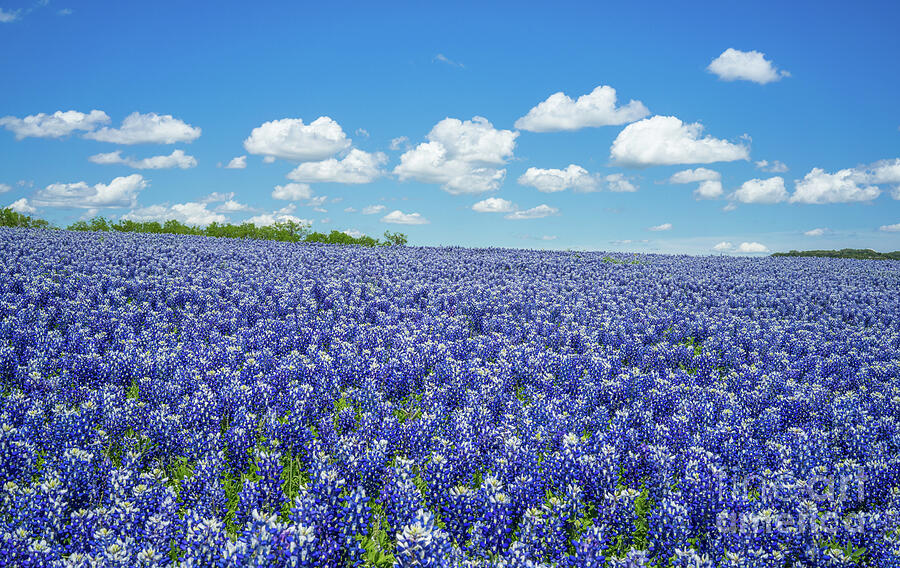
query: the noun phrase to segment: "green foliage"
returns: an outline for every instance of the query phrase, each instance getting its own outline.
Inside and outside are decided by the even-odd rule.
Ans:
[[[73,231],[133,232],[138,233],[195,235],[202,236],[252,239],[288,242],[301,242],[369,246],[405,246],[408,240],[406,235],[398,232],[385,231],[383,241],[364,235],[356,237],[334,229],[330,233],[310,232],[309,226],[295,221],[284,221],[265,226],[260,226],[247,222],[239,224],[222,224],[214,222],[205,227],[190,226],[174,219],[160,223],[155,221],[141,222],[126,219],[114,222],[101,216],[97,216],[87,221],[79,220],[69,225],[67,229]],[[55,228],[46,220],[30,217],[6,208],[0,210],[0,226],[30,228]]]
[[[381,241],[365,235],[354,237],[343,232],[334,230],[329,233],[310,232],[307,225],[293,221],[284,221],[265,226],[260,226],[247,222],[239,224],[222,224],[214,222],[205,227],[190,226],[173,219],[161,224],[157,222],[137,222],[130,220],[123,220],[112,222],[102,217],[96,217],[88,221],[78,221],[68,226],[68,230],[81,231],[108,231],[162,234],[175,234],[279,241],[284,242],[307,242],[314,243],[371,246],[404,245],[407,241],[406,236],[400,233],[385,232],[385,240]],[[27,225],[10,225],[14,226],[29,226]]]
[[[647,537],[649,530],[649,515],[654,503],[649,497],[649,491],[645,486],[635,501],[635,509],[636,513],[635,528],[634,532],[632,536],[633,547],[643,550],[647,549],[649,544]]]
[[[7,227],[38,228],[54,228],[46,220],[35,218],[19,213],[8,208],[4,208],[0,210],[0,226]]]
[[[863,547],[855,547],[852,543],[842,544],[834,539],[820,543],[820,544],[834,552],[838,552],[842,554],[845,559],[849,559],[851,563],[862,566],[871,565],[867,561],[867,550]]]
[[[126,398],[129,399],[135,399],[135,400],[139,398],[139,388],[138,384],[136,380],[132,380],[130,387],[126,390]]]
[[[384,231],[384,242],[386,245],[399,246],[405,246],[408,240],[406,235],[398,232],[393,233],[389,231]]]
[[[381,506],[376,499],[372,499],[369,504],[373,513],[373,522],[368,535],[360,535],[356,537],[365,551],[363,555],[364,566],[375,568],[386,568],[393,567],[396,561],[393,555],[393,545],[388,532],[390,527],[387,523]]]
[[[900,251],[886,252],[878,252],[871,249],[841,249],[839,250],[816,250],[802,251],[792,250],[788,252],[777,252],[772,254],[773,257],[817,257],[840,258],[875,260],[900,260]]]
[[[689,337],[680,343],[687,346],[693,347],[695,356],[699,356],[702,351],[702,346],[701,342],[697,340],[693,337]]]
[[[290,452],[286,452],[282,458],[283,470],[282,477],[284,481],[282,486],[287,500],[286,505],[289,507],[300,493],[301,488],[310,482],[309,475],[299,458],[292,457]]]
[[[176,492],[176,494],[180,494],[180,489],[183,481],[193,475],[193,467],[186,457],[177,456],[167,464],[165,469],[167,476]]]

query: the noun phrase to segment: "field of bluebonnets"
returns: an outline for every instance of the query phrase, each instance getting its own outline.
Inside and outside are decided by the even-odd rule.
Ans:
[[[0,234],[0,476],[2,482],[0,566],[747,566],[898,566],[900,555],[897,512],[900,488],[900,263],[825,259],[638,256],[489,249],[324,246],[186,236],[1,229]]]

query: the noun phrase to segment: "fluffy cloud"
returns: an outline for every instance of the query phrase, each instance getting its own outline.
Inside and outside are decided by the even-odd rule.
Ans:
[[[121,151],[97,154],[89,157],[89,161],[99,164],[121,164],[138,169],[166,169],[173,168],[188,169],[196,166],[198,161],[192,156],[186,155],[183,150],[178,149],[173,151],[170,155],[162,155],[141,159],[121,156]]]
[[[720,242],[712,247],[714,251],[715,250],[721,252],[725,252],[731,250],[733,247],[733,243],[726,241],[722,241],[724,242]]]
[[[700,182],[698,188],[693,193],[696,199],[715,199],[719,197],[723,194],[723,187],[721,181],[711,180]]]
[[[572,188],[577,191],[594,191],[597,187],[597,179],[581,166],[570,164],[565,170],[559,169],[544,169],[533,167],[528,168],[525,173],[518,178],[518,184],[533,187],[543,192],[557,192]]]
[[[672,175],[669,180],[669,183],[682,184],[700,182],[694,193],[695,198],[700,199],[714,199],[720,197],[723,191],[720,172],[701,167],[699,168],[682,170]]]
[[[881,226],[879,230],[886,232],[900,232],[900,223],[895,223],[897,224],[885,225]]]
[[[750,151],[746,146],[707,136],[701,138],[703,127],[700,123],[686,124],[675,116],[654,116],[628,125],[618,135],[614,141],[611,150],[611,158],[619,164],[635,166],[668,165],[696,163],[707,163],[748,159]]]
[[[560,214],[557,208],[549,206],[545,204],[542,204],[530,209],[512,212],[506,215],[505,218],[515,220],[521,220],[541,218]]]
[[[332,158],[322,161],[302,163],[286,176],[291,180],[305,182],[328,182],[350,184],[360,184],[369,183],[384,173],[380,167],[387,162],[387,157],[383,152],[370,153],[357,149],[352,149],[343,159],[339,160]]]
[[[342,232],[354,238],[358,238],[366,235],[361,231],[354,229],[347,229]]]
[[[607,189],[614,192],[632,192],[637,191],[637,187],[622,173],[608,174],[604,179]]]
[[[816,228],[804,232],[804,236],[810,236],[815,237],[822,236],[829,232],[829,229],[825,228]]]
[[[721,179],[721,174],[718,172],[707,168],[699,167],[700,168],[682,170],[672,175],[669,180],[670,183],[678,184],[682,184],[706,181],[717,181]]]
[[[763,253],[768,252],[768,248],[764,245],[760,243],[756,242],[743,242],[737,247],[737,252],[742,253]]]
[[[777,69],[772,62],[766,59],[763,53],[756,51],[743,52],[730,47],[710,63],[707,70],[716,75],[721,79],[727,81],[746,80],[761,84],[777,81],[784,77],[791,76],[788,72]]]
[[[288,183],[284,185],[276,185],[271,195],[275,199],[293,201],[308,199],[312,198],[312,191],[309,185],[302,183]]]
[[[220,212],[227,213],[234,212],[247,211],[251,210],[250,206],[240,203],[233,199],[228,199],[220,205],[216,207],[215,211]]]
[[[873,185],[868,185],[870,177],[860,170],[852,169],[842,169],[832,175],[819,168],[813,168],[802,180],[798,180],[795,185],[795,191],[789,200],[792,202],[812,204],[818,204],[871,201],[879,196],[881,192],[879,188]]]
[[[93,110],[86,114],[81,112],[71,110],[69,111],[57,111],[50,115],[41,113],[20,118],[12,116],[7,116],[0,118],[0,125],[14,133],[17,141],[28,137],[51,138],[59,138],[67,135],[77,130],[84,131],[92,131],[99,125],[109,122],[110,118],[104,111]]]
[[[91,186],[84,182],[70,183],[54,183],[38,191],[32,199],[32,203],[37,206],[43,206],[67,208],[82,208],[86,209],[105,208],[134,207],[138,193],[148,185],[142,176],[138,174],[115,178],[108,184],[98,184]]]
[[[732,198],[743,203],[772,204],[782,202],[788,200],[788,195],[785,189],[784,179],[779,176],[766,179],[752,179],[743,183],[742,186],[731,195]]]
[[[766,160],[755,161],[755,166],[759,169],[771,173],[782,173],[787,172],[789,168],[784,163],[777,160],[770,162]]]
[[[870,170],[869,179],[871,183],[900,183],[900,158],[892,160],[883,160],[875,163],[870,166]]]
[[[288,222],[290,221],[308,226],[312,224],[313,220],[300,218],[293,215],[293,213],[296,209],[296,205],[290,204],[274,212],[257,215],[246,220],[246,221],[258,226],[269,226],[279,222]]]
[[[247,165],[247,159],[246,155],[233,157],[225,167],[227,169],[245,169]]]
[[[10,191],[12,188],[8,184],[0,183],[0,193],[4,193]]]
[[[505,176],[506,170],[501,168],[513,153],[518,132],[495,129],[487,119],[475,116],[472,120],[462,121],[452,118],[447,118],[437,123],[427,136],[428,141],[402,154],[400,164],[393,170],[402,182],[411,179],[427,183],[438,183],[446,191],[452,194],[478,193],[497,189]]]
[[[670,223],[664,223],[659,225],[650,227],[647,229],[650,231],[657,231],[655,232],[663,231],[667,231],[672,229],[673,225]]]
[[[288,118],[266,122],[252,130],[250,135],[244,142],[245,149],[252,154],[258,154],[270,157],[301,161],[317,161],[326,159],[341,151],[348,149],[352,143],[339,124],[328,116],[321,116],[306,126],[301,118]]]
[[[207,209],[207,203],[199,202],[187,202],[170,205],[166,204],[160,204],[137,208],[124,215],[123,219],[139,222],[149,222],[154,221],[163,222],[174,219],[191,226],[206,226],[213,222],[222,223],[227,222],[227,216]]]
[[[472,207],[473,211],[484,213],[506,213],[515,211],[517,208],[511,201],[500,198],[488,198],[474,204]]]
[[[406,214],[399,210],[394,210],[381,218],[381,221],[385,223],[411,225],[429,224],[428,220],[418,213],[412,213]]]
[[[385,205],[370,205],[363,208],[361,212],[362,214],[367,215],[377,214],[381,212],[385,209]]]
[[[7,208],[22,214],[32,214],[37,212],[37,209],[29,204],[27,198],[20,198],[7,206]]]
[[[596,127],[608,125],[619,125],[641,119],[649,114],[648,109],[639,101],[632,100],[626,105],[616,108],[617,97],[615,89],[609,86],[598,86],[593,91],[574,100],[562,92],[554,93],[515,122],[515,127],[522,130],[537,132],[546,132],[570,130],[576,130],[587,127]]]
[[[181,142],[191,142],[201,136],[201,129],[190,125],[170,115],[159,115],[155,113],[142,114],[134,111],[123,120],[121,127],[117,129],[106,127],[85,134],[84,137],[98,141],[129,145],[142,143],[169,144]]]

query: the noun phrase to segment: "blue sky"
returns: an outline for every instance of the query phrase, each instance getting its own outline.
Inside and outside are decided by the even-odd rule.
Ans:
[[[0,204],[64,224],[97,214],[138,219],[178,218],[187,222],[305,219],[318,231],[345,230],[379,236],[385,229],[408,233],[412,244],[740,254],[790,249],[857,247],[900,250],[900,40],[894,30],[900,10],[896,2],[726,2],[554,3],[324,3],[42,2],[0,1]]]

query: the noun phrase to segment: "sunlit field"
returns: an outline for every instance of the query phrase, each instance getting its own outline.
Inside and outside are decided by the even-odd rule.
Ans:
[[[11,566],[891,566],[899,560],[896,511],[900,498],[900,267],[895,262],[793,258],[690,257],[487,249],[333,246],[185,236],[0,229],[0,475],[2,486],[0,565]]]

